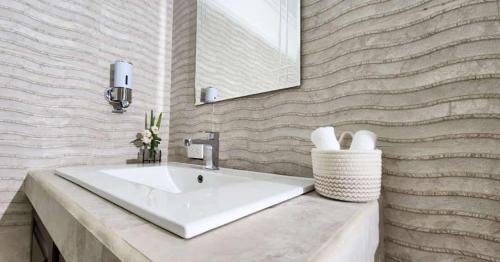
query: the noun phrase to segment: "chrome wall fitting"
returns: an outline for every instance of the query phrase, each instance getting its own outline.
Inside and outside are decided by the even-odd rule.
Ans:
[[[116,113],[121,113],[126,112],[125,108],[126,108],[131,104],[132,98],[132,89],[128,88],[120,87],[113,87],[108,89],[107,88],[105,96],[107,101],[112,104],[114,108],[113,112]]]
[[[112,104],[114,108],[113,113],[122,113],[126,111],[125,109],[131,104],[132,100],[132,70],[133,66],[131,62],[119,60],[115,62],[114,66],[113,83],[112,87],[107,89],[105,93],[105,97],[108,102]]]

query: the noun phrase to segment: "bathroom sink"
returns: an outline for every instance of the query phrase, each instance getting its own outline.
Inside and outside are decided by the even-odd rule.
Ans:
[[[163,228],[184,238],[190,238],[266,208],[313,190],[313,179],[286,176],[230,169],[212,170],[205,170],[198,166],[176,163],[170,163],[160,166],[141,166],[137,165],[117,166],[87,166],[58,168],[56,174],[75,183]]]

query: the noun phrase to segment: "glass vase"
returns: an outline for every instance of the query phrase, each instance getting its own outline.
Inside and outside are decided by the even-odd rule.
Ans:
[[[161,162],[162,156],[162,151],[158,149],[141,149],[141,154],[140,154],[142,158],[142,163],[152,163]]]

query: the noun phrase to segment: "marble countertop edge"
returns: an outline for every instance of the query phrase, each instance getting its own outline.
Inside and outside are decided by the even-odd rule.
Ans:
[[[59,190],[50,184],[50,183],[38,178],[38,176],[47,175],[54,175],[56,171],[42,170],[29,171],[26,180],[32,179],[39,185],[43,186],[43,189],[60,204],[77,220],[105,246],[117,257],[124,261],[152,261],[136,249],[126,241],[103,224],[98,219],[75,202],[65,198],[63,193],[58,191]]]
[[[358,210],[353,216],[350,223],[343,224],[337,231],[338,234],[334,235],[328,239],[323,244],[312,257],[311,261],[324,262],[330,261],[329,257],[335,257],[339,256],[335,253],[340,253],[343,251],[340,245],[347,242],[352,241],[353,235],[357,234],[361,231],[366,230],[373,230],[374,227],[378,229],[378,225],[379,221],[378,219],[370,221],[369,219],[370,215],[374,213],[378,213],[379,206],[378,201],[371,201],[366,203],[366,208],[362,210]],[[379,241],[378,232],[376,232],[377,240],[376,238],[377,244]],[[372,223],[370,224],[366,224],[367,221]],[[368,233],[365,237],[370,237]],[[374,248],[377,249],[378,245]],[[361,230],[359,229],[361,224]],[[371,243],[365,243],[369,245]]]

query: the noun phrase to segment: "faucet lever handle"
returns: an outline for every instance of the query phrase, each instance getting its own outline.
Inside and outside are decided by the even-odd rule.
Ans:
[[[204,131],[202,132],[208,134],[208,138],[211,139],[218,139],[219,137],[219,132],[209,131]]]

